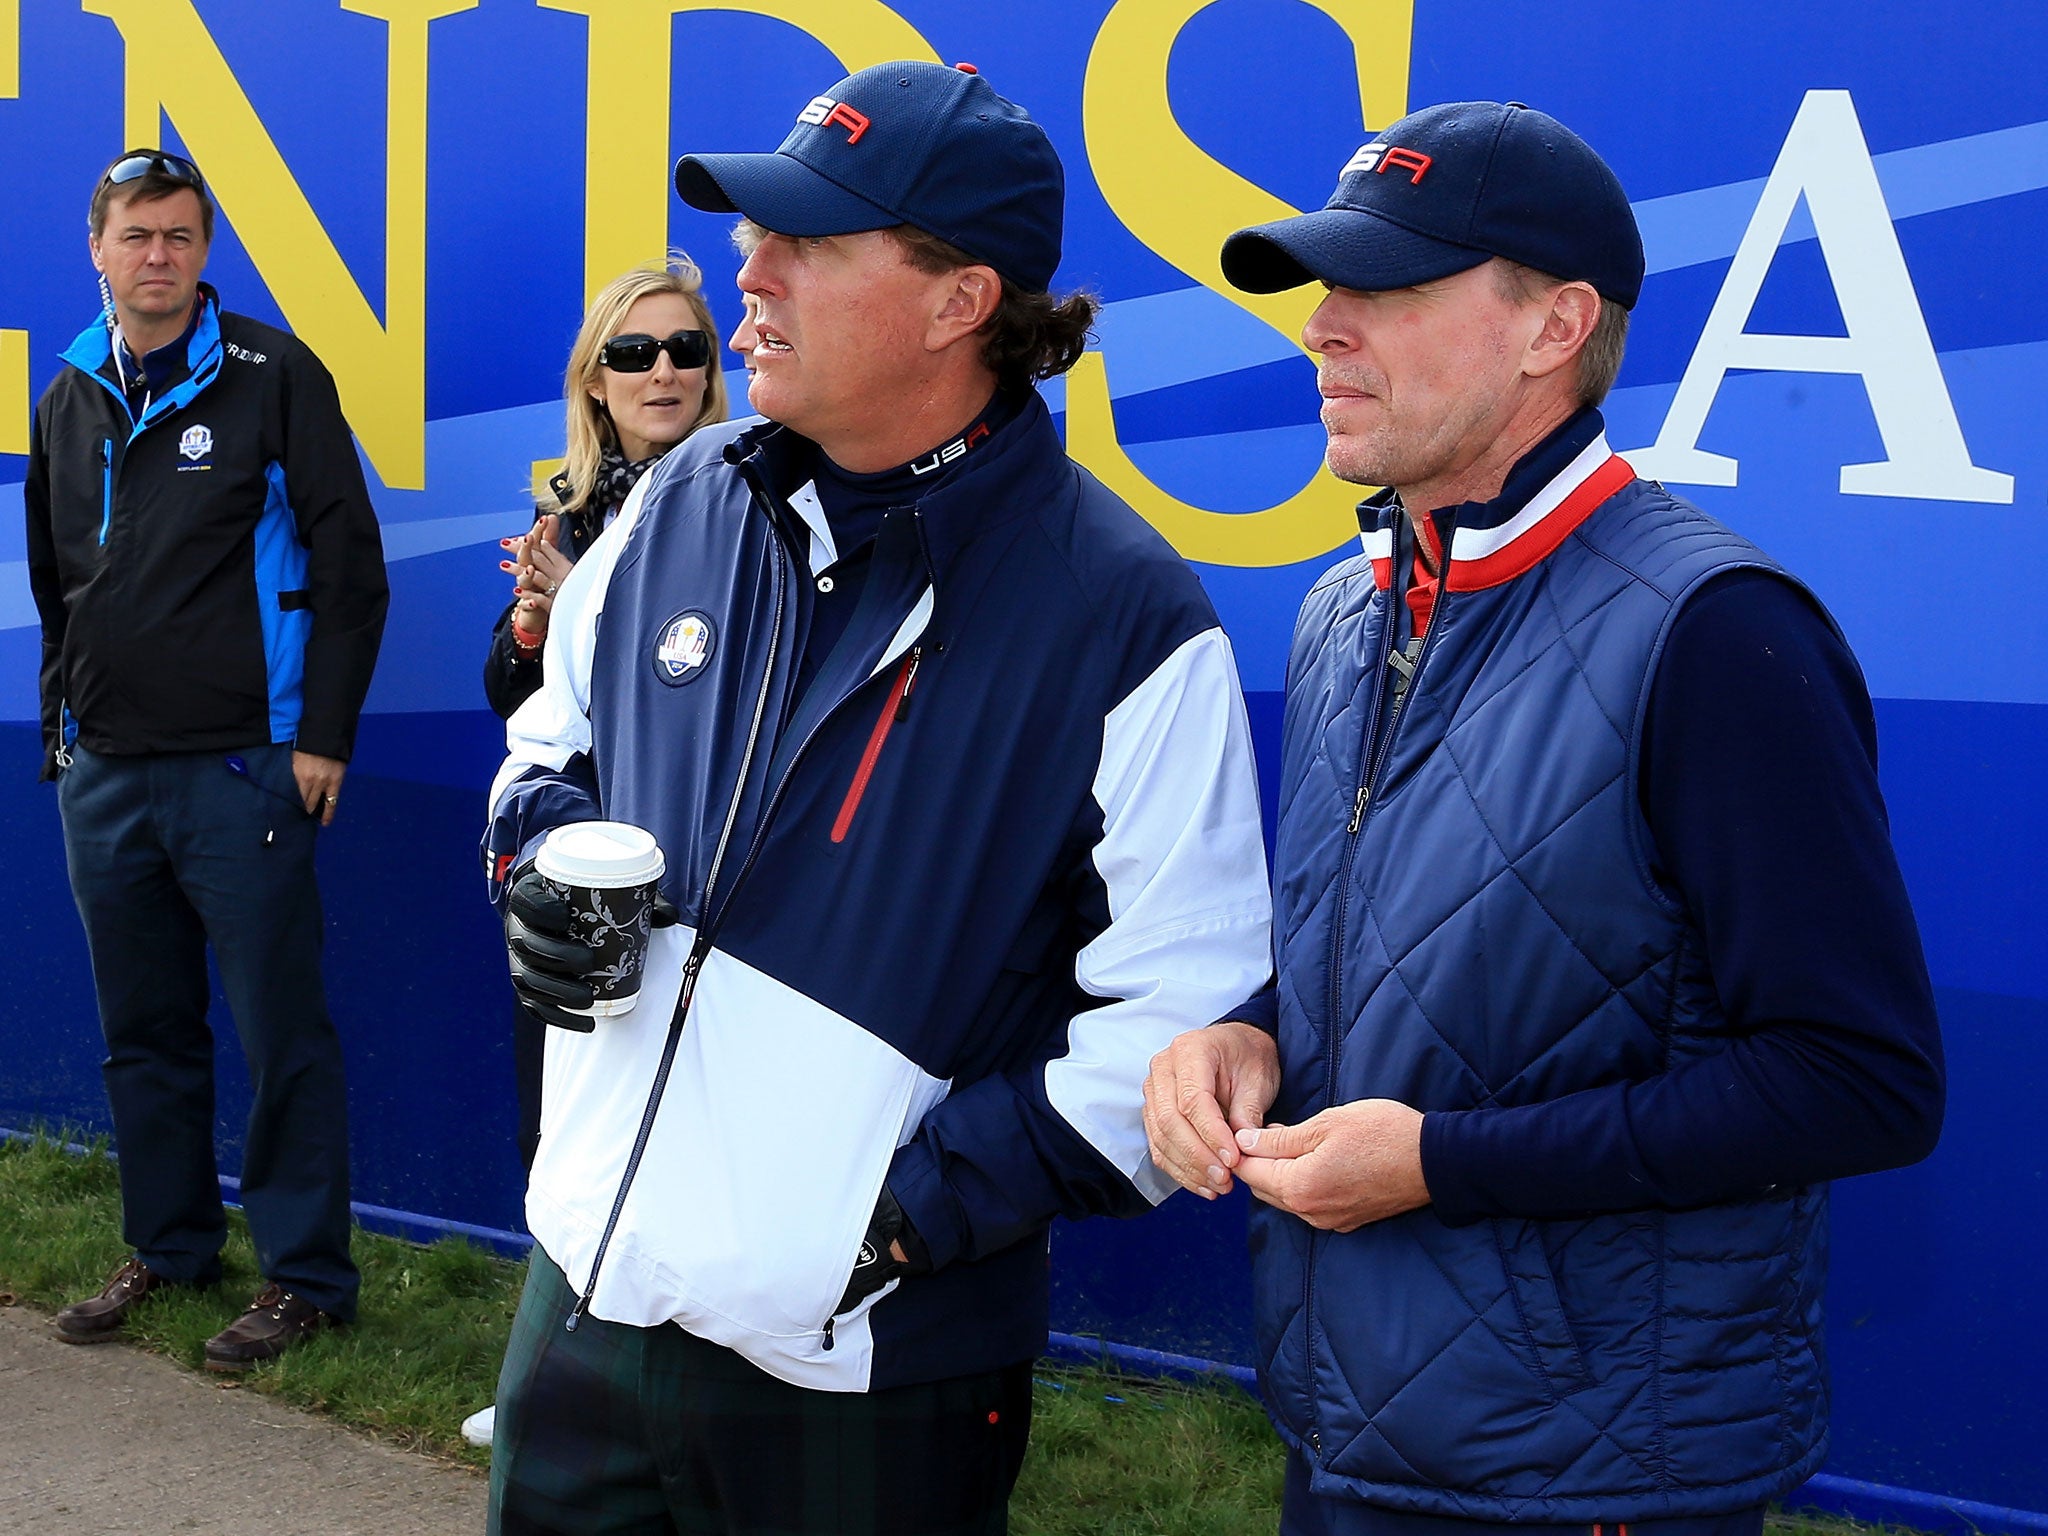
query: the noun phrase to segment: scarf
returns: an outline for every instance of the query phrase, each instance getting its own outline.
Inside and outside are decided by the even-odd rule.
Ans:
[[[581,511],[589,521],[593,532],[601,531],[617,513],[627,496],[640,479],[663,455],[659,453],[629,463],[616,446],[607,446],[602,453],[590,497]]]

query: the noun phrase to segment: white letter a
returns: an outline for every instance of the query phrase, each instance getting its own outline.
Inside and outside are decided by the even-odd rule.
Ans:
[[[1849,93],[1841,90],[1808,91],[1761,196],[1654,447],[1627,455],[1640,474],[1673,482],[1728,486],[1737,484],[1737,460],[1695,446],[1723,379],[1730,369],[1856,374],[1863,379],[1888,459],[1882,462],[1847,465],[1840,472],[1841,493],[2010,504],[2015,494],[2012,476],[1972,465]],[[1848,333],[1840,337],[1747,333],[1744,328],[1802,192],[1805,198]]]

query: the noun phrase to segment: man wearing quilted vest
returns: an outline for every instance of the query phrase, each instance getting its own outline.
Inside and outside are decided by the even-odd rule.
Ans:
[[[1382,490],[1362,505],[1363,552],[1330,570],[1305,599],[1290,660],[1275,869],[1277,985],[1156,1057],[1146,1099],[1154,1160],[1208,1198],[1249,1185],[1262,1389],[1289,1453],[1282,1531],[1308,1536],[1462,1536],[1529,1529],[1657,1536],[1756,1536],[1766,1504],[1812,1475],[1828,1450],[1823,1318],[1828,1181],[1924,1158],[1938,1136],[1945,1082],[1930,985],[1878,788],[1872,708],[1856,660],[1818,599],[1771,558],[1614,455],[1597,409],[1616,373],[1646,264],[1620,182],[1584,141],[1519,104],[1456,103],[1411,114],[1353,156],[1325,209],[1233,234],[1222,254],[1231,281],[1259,293],[1321,281],[1329,293],[1308,323],[1335,474]]]

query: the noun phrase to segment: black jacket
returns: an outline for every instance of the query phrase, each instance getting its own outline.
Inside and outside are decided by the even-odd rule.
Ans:
[[[516,647],[511,631],[517,601],[508,604],[494,626],[483,672],[484,689],[491,708],[500,718],[508,718],[542,683],[542,670],[539,652],[527,656]],[[562,549],[572,562],[581,558],[601,530],[591,509],[576,509],[561,514]],[[557,474],[549,483],[557,505],[561,504],[570,488],[566,474]],[[546,508],[536,507],[536,520]]]
[[[42,626],[41,711],[47,779],[69,733],[92,751],[117,755],[223,749],[286,741],[307,752],[347,760],[373,671],[388,600],[380,534],[332,378],[313,352],[288,333],[220,310],[216,293],[204,285],[181,360],[132,406],[116,374],[107,325],[96,320],[63,353],[66,364],[35,408],[25,495],[29,575]]]

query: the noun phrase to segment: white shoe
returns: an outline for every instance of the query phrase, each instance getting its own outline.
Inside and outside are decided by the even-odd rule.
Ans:
[[[461,1424],[461,1436],[470,1445],[488,1448],[493,1442],[495,1415],[494,1403],[467,1417]]]

